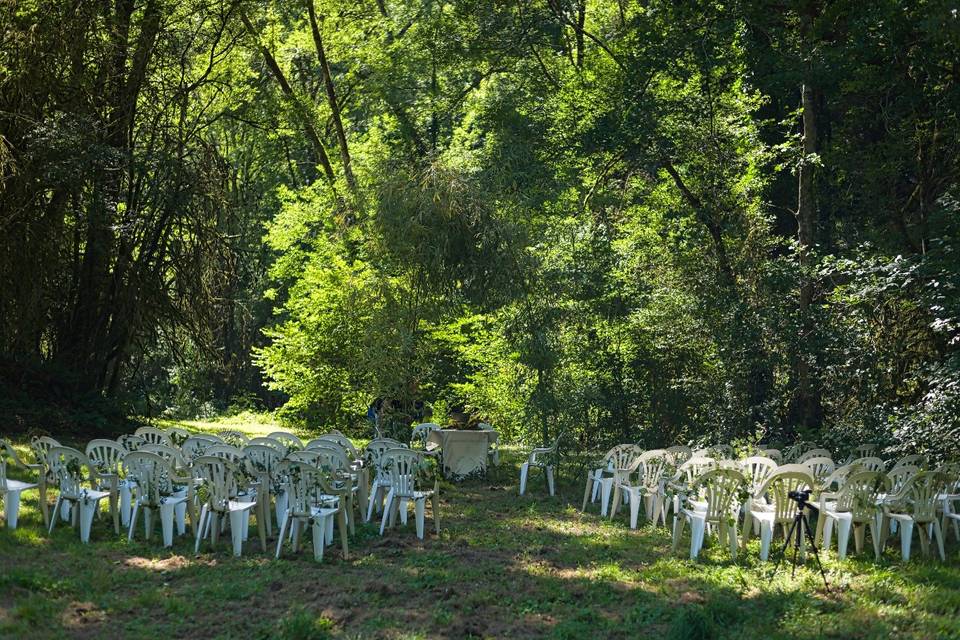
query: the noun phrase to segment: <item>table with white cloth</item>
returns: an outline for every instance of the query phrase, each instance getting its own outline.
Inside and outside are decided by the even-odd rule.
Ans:
[[[489,451],[492,444],[497,442],[498,436],[497,431],[487,430],[467,430],[444,429],[432,431],[428,437],[428,442],[438,445],[442,452],[443,471],[446,478],[463,478],[468,476],[481,474],[486,472]]]

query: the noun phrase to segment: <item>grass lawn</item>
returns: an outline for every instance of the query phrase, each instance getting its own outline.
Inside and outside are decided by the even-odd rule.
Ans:
[[[771,578],[772,565],[759,563],[757,540],[733,563],[718,542],[707,547],[697,563],[686,559],[687,548],[672,556],[668,530],[643,523],[637,531],[628,530],[623,511],[613,523],[598,516],[596,507],[584,515],[578,509],[583,487],[581,477],[561,479],[558,498],[547,497],[542,476],[534,470],[527,497],[517,497],[519,452],[507,450],[503,464],[483,480],[442,487],[442,534],[417,541],[412,524],[380,538],[373,524],[360,525],[351,543],[351,559],[341,560],[337,542],[317,565],[309,547],[278,561],[260,551],[253,529],[242,559],[229,555],[229,535],[218,550],[194,557],[192,537],[178,538],[172,550],[161,549],[159,530],[147,544],[140,528],[133,543],[114,536],[107,516],[94,523],[91,545],[81,545],[76,531],[59,524],[50,537],[43,530],[35,492],[25,494],[18,531],[0,530],[0,637],[21,638],[300,638],[633,637],[688,638],[929,638],[960,637],[960,546],[951,537],[946,565],[919,555],[904,565],[891,545],[880,564],[859,557],[839,564],[831,552],[826,563],[836,594],[826,595],[812,563],[792,580],[786,567]]]

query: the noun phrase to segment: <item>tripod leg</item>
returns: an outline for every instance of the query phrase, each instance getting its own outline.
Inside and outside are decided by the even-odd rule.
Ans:
[[[778,559],[773,571],[771,574],[771,578],[776,574],[785,556],[788,547],[793,537],[795,528],[798,524],[796,518],[784,538],[784,543],[780,551]]]
[[[822,577],[824,581],[825,588],[829,592],[830,588],[824,568],[820,560],[818,550],[815,544],[815,539],[805,515],[802,515],[802,528],[806,534],[807,538],[811,545],[811,549],[815,558]]]

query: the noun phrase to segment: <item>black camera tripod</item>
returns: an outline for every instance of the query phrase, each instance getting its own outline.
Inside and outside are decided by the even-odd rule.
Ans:
[[[827,592],[831,591],[824,568],[820,560],[815,540],[805,513],[806,508],[810,506],[808,502],[809,498],[809,491],[789,492],[789,498],[797,503],[797,510],[790,528],[785,536],[785,540],[778,559],[770,578],[776,574],[787,552],[788,547],[792,541],[794,547],[793,558],[793,567],[791,573],[791,578],[795,577],[796,569],[798,565],[799,555],[804,536],[806,537],[820,572]]]

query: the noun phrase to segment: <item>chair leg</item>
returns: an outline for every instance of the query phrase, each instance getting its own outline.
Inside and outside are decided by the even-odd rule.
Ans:
[[[152,518],[153,514],[152,509],[144,506],[145,507],[141,507],[143,514],[143,520],[145,528],[145,540],[149,541],[151,537],[153,526],[153,522]]]
[[[676,553],[679,546],[680,539],[681,539],[686,519],[685,515],[679,513],[674,515],[674,517],[672,548],[672,553]]]
[[[195,537],[195,555],[198,555],[201,542],[204,536],[204,529],[206,525],[206,522],[209,516],[208,505],[203,504],[199,518],[194,527]]]
[[[621,497],[621,491],[619,483],[617,483],[614,488],[612,502],[610,509],[609,517],[611,520],[615,517],[620,505]]]
[[[637,529],[637,524],[639,512],[639,506],[640,498],[638,492],[629,492],[630,519],[630,529]]]
[[[440,531],[440,520],[439,497],[439,492],[438,488],[435,483],[435,488],[432,497],[432,507],[433,515],[435,523],[435,532],[439,537]]]
[[[737,528],[735,523],[732,525],[727,525],[726,527],[730,545],[731,557],[734,561],[737,559],[738,548],[739,546],[737,536]]]
[[[267,531],[270,525],[269,520],[269,496],[263,496],[267,499],[259,499],[257,503],[257,511],[256,515],[258,532],[261,545],[261,551],[266,552],[266,544]]]
[[[342,507],[337,513],[338,525],[338,529],[340,534],[343,557],[344,560],[349,559],[348,542],[348,535],[346,517]]]
[[[89,542],[90,535],[93,519],[99,506],[99,500],[81,500],[78,504],[80,531],[81,542],[85,544]]]
[[[691,518],[691,542],[690,559],[693,560],[697,559],[702,545],[705,532],[705,528],[706,522],[697,518]]]
[[[289,514],[284,514],[280,521],[280,527],[278,535],[275,557],[276,559],[280,559],[281,550],[285,537],[286,531],[290,518]]]
[[[324,549],[325,545],[325,538],[326,520],[330,518],[317,516],[311,520],[312,536],[313,541],[314,559],[319,562],[323,560]]]
[[[249,509],[238,510],[230,511],[229,515],[230,521],[231,536],[234,556],[239,558],[242,554],[242,547],[244,539],[244,532],[248,525],[249,521]]]
[[[943,530],[939,521],[935,520],[934,519],[933,524],[934,534],[937,540],[937,545],[941,561],[944,562],[946,561],[945,554],[943,534]]]
[[[163,540],[163,544],[165,548],[171,547],[173,543],[173,535],[175,512],[178,505],[167,502],[161,504],[159,508]]]
[[[381,537],[383,534],[392,509],[393,495],[393,488],[388,493],[386,498],[386,502],[381,521],[380,530]]]
[[[55,517],[49,518],[48,535],[51,534],[54,527],[57,519],[56,514],[59,514],[60,506],[63,499],[62,495],[58,495],[55,504],[53,513]]]
[[[749,508],[747,508],[744,513],[744,517],[741,532],[741,547],[745,548],[749,541],[753,528],[753,524],[754,520],[750,513]]]
[[[18,521],[18,517],[20,504],[20,491],[8,491],[6,494],[4,507],[6,524],[7,528],[12,529],[16,529]]]
[[[177,535],[182,537],[186,532],[186,522],[187,500],[185,500],[176,504],[174,511]]]
[[[838,545],[838,556],[840,560],[846,559],[849,542],[849,537],[852,521],[847,519],[838,520],[838,535],[837,539]]]
[[[379,491],[379,481],[375,479],[370,491],[367,502],[367,509],[365,521],[371,521],[373,514],[375,498]]]
[[[581,509],[582,512],[585,512],[588,500],[590,496],[593,483],[593,479],[592,472],[588,472],[587,477],[583,499],[583,503]]]
[[[554,470],[553,466],[548,466],[545,468],[548,487],[549,492],[550,496],[555,496],[554,474]]]
[[[760,524],[760,532],[761,544],[760,557],[762,561],[767,561],[769,557],[769,550],[773,535],[773,523],[766,521],[762,521]]]
[[[529,463],[525,462],[520,465],[520,480],[519,493],[521,496],[525,493],[527,478],[529,470]]]
[[[115,533],[115,535],[120,535],[120,529],[119,498],[116,476],[113,476],[111,482],[109,500],[109,508],[113,522]]]
[[[415,500],[415,520],[417,536],[419,539],[423,540],[424,536],[424,522],[425,498],[420,498]]]
[[[607,516],[611,490],[613,482],[613,478],[601,478],[600,482],[601,494],[601,516],[603,517]]]
[[[49,526],[50,521],[49,506],[47,502],[47,497],[45,477],[45,473],[41,468],[40,475],[40,480],[38,488],[39,492],[39,503],[45,526]]]
[[[909,561],[911,551],[913,527],[914,523],[911,519],[900,524],[901,548],[902,557],[903,561]]]
[[[120,508],[119,506],[121,524],[125,527],[128,527],[130,521],[132,506],[132,494],[130,486],[125,483],[119,487]]]
[[[137,519],[140,509],[139,500],[133,504],[129,522],[128,531],[128,541],[132,541],[134,536]]]

